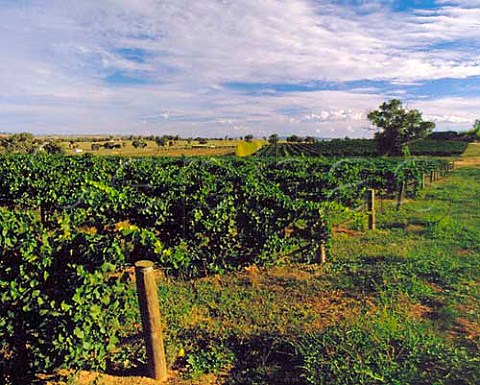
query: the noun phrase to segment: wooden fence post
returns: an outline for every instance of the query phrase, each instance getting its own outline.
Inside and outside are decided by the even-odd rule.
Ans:
[[[431,171],[430,174],[430,183],[433,183],[434,181],[434,171]]]
[[[324,240],[321,240],[317,252],[318,256],[318,260],[320,264],[326,263],[327,255],[326,245]]]
[[[426,176],[424,172],[422,172],[421,176],[421,180],[420,184],[421,182],[420,188],[423,189],[425,188],[426,184]]]
[[[375,209],[375,190],[373,189],[369,189],[367,193],[367,209],[369,214],[368,215],[368,229],[371,230],[375,230],[376,226]]]
[[[138,298],[141,314],[144,338],[146,347],[148,372],[151,377],[158,381],[167,381],[167,369],[160,314],[154,270],[154,265],[152,261],[143,260],[135,263],[135,272]]]
[[[402,204],[405,191],[406,183],[405,181],[402,181],[401,185],[400,183],[400,188],[398,193],[396,209],[398,211],[400,208]]]

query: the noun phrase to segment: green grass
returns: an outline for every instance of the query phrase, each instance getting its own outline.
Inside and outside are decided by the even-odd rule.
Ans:
[[[162,311],[166,324],[165,333],[169,365],[178,369],[184,378],[201,378],[204,373],[215,373],[220,384],[474,384],[480,381],[480,315],[480,168],[461,168],[425,189],[415,201],[407,201],[398,212],[392,203],[386,201],[378,205],[378,231],[338,233],[334,236],[331,257],[325,266],[293,265],[262,270],[254,267],[245,271],[189,281],[169,278],[159,284]],[[132,347],[138,351],[136,365],[142,364],[141,342]]]

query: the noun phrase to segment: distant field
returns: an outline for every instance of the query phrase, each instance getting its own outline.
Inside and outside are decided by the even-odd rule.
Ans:
[[[260,140],[254,140],[256,141],[247,142],[243,141],[238,144],[236,150],[236,155],[240,157],[248,156],[252,155],[259,150],[264,146],[265,142]]]
[[[110,141],[107,139],[102,141],[74,142],[75,149],[68,141],[61,143],[69,155],[74,154],[90,153],[102,156],[171,156],[175,157],[186,156],[215,156],[234,155],[238,144],[240,140],[209,140],[206,144],[201,144],[196,141],[189,142],[185,140],[175,141],[173,145],[159,146],[153,141],[143,141],[148,145],[143,148],[135,148],[133,145],[134,140],[118,140]],[[119,144],[122,148],[107,149],[102,147],[97,150],[92,150],[92,144],[102,145],[105,143]]]

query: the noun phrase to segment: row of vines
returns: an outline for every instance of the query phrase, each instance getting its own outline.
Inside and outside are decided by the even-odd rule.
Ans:
[[[254,264],[262,266],[279,263],[286,259],[310,263],[315,261],[318,245],[329,243],[331,212],[355,213],[362,203],[367,188],[375,188],[386,195],[394,193],[400,184],[409,180],[409,194],[417,194],[422,173],[445,169],[448,163],[440,160],[418,160],[353,159],[347,160],[293,159],[283,161],[250,159],[186,159],[144,158],[140,159],[19,155],[0,157],[0,298],[1,302],[0,335],[0,369],[3,377],[15,382],[15,376],[33,371],[43,371],[64,365],[74,368],[104,368],[119,359],[118,343],[129,333],[122,326],[126,320],[135,317],[135,298],[130,288],[128,269],[137,259],[150,259],[171,274],[190,277],[222,272]]]
[[[256,152],[256,156],[267,157],[310,156],[308,157],[329,156],[350,157],[354,156],[367,157],[372,157],[378,154],[376,141],[372,139],[336,139],[329,141],[322,141],[315,143],[278,143],[269,145]],[[468,142],[448,140],[430,140],[419,140],[409,144],[410,154],[417,156],[423,155],[428,156],[452,156],[462,154],[465,150]]]

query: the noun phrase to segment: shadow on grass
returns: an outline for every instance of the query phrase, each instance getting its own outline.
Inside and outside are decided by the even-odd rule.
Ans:
[[[293,347],[296,338],[292,336],[265,334],[266,335],[252,336],[246,341],[242,341],[235,339],[229,341],[230,347],[235,355],[235,360],[226,380],[225,384],[233,385],[242,384],[277,384],[282,385],[305,384],[301,377],[301,368]]]
[[[251,384],[301,385],[306,383],[301,379],[301,369],[294,348],[294,344],[297,339],[295,335],[273,334],[265,334],[250,336],[231,336],[227,337],[197,329],[185,330],[181,337],[182,341],[190,341],[190,348],[186,348],[186,354],[182,357],[177,357],[171,368],[187,381],[191,379],[200,379],[204,374],[213,373],[217,375],[218,379],[216,383],[228,385]],[[148,370],[145,364],[139,361],[127,369],[118,367],[109,366],[104,373],[119,377],[144,376],[148,377]],[[143,343],[141,334],[131,337],[125,341],[126,345]]]

